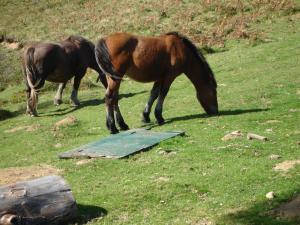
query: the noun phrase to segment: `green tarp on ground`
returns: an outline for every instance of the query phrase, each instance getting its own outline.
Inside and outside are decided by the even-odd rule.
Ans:
[[[81,157],[92,158],[98,157],[115,158],[122,158],[132,154],[140,151],[145,150],[153,146],[162,141],[178,135],[182,135],[185,133],[181,131],[155,132],[149,130],[141,129],[133,129],[110,136],[102,139],[98,141],[93,142],[63,153],[59,154],[59,158],[77,158]]]

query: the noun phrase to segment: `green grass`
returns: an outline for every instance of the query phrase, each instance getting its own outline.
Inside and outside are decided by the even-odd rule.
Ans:
[[[157,126],[153,122],[153,130],[184,130],[187,136],[166,140],[150,150],[122,160],[100,159],[81,166],[75,164],[78,160],[59,160],[56,154],[109,135],[105,127],[104,89],[100,87],[82,88],[78,94],[83,106],[75,111],[68,103],[70,91],[68,88],[64,95],[64,104],[58,107],[52,105],[54,91],[49,88],[41,93],[39,107],[40,117],[31,118],[23,114],[26,108],[22,85],[13,85],[0,92],[1,121],[0,126],[0,168],[48,164],[63,170],[62,175],[70,184],[82,215],[91,219],[83,224],[201,224],[205,220],[222,225],[259,225],[297,225],[300,221],[288,221],[269,216],[267,212],[300,192],[300,166],[296,166],[285,175],[271,170],[276,163],[286,160],[299,159],[300,148],[297,143],[300,139],[300,101],[300,50],[299,40],[300,36],[299,13],[254,25],[258,29],[263,30],[267,34],[268,40],[258,44],[235,40],[227,42],[228,51],[206,56],[214,72],[219,85],[218,90],[220,115],[216,117],[207,117],[195,98],[195,92],[193,86],[185,76],[180,76],[173,84],[165,102],[164,116],[168,123],[162,126]],[[120,105],[124,118],[131,128],[141,127],[141,113],[151,88],[151,84],[141,84],[130,80],[122,83]],[[250,141],[244,137],[226,142],[220,140],[224,135],[235,130],[240,130],[245,134],[250,131],[270,138],[268,142]],[[73,125],[53,132],[53,124],[68,115],[74,115],[79,121]],[[33,132],[20,131],[13,133],[3,132],[13,127],[40,123],[40,128]],[[277,197],[273,201],[266,200],[265,194],[270,191],[274,191]],[[160,150],[171,150],[177,153],[172,155],[159,155]],[[278,160],[269,160],[270,154],[279,154],[282,158]],[[17,53],[1,49],[1,54],[10,56]],[[34,33],[41,39],[49,33]],[[92,72],[85,80],[92,79],[96,75]],[[55,143],[62,143],[62,148],[54,148]],[[11,73],[17,73],[18,67],[14,62],[15,68]],[[267,123],[268,120],[278,120],[278,123]],[[51,5],[44,11],[51,13]],[[41,26],[48,24],[42,21]],[[62,1],[61,5],[68,4]],[[27,31],[17,30],[21,33]]]

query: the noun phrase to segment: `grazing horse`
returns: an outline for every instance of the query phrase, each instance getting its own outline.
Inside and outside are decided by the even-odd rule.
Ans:
[[[78,106],[80,103],[77,97],[78,90],[81,80],[86,72],[87,68],[90,68],[98,72],[100,80],[105,88],[107,88],[107,81],[105,76],[98,66],[95,57],[94,50],[95,46],[91,41],[79,36],[71,36],[64,40],[56,43],[35,43],[28,46],[24,52],[22,60],[23,72],[26,78],[27,94],[27,108],[26,112],[32,116],[37,116],[38,91],[44,86],[45,80],[57,83],[60,83],[54,99],[54,104],[58,105],[62,103],[62,93],[68,80],[69,80],[74,76],[73,90],[71,96],[71,101],[74,106]]]
[[[125,33],[116,33],[109,36],[98,41],[95,48],[95,53],[97,62],[102,71],[107,75],[108,87],[106,91],[106,124],[111,133],[119,132],[115,125],[115,118],[121,130],[129,129],[121,114],[118,104],[118,94],[121,81],[124,74],[136,81],[143,82],[154,82],[149,99],[143,112],[143,122],[150,122],[149,114],[154,101],[158,98],[154,114],[159,125],[164,124],[164,118],[162,117],[163,105],[164,100],[169,90],[170,86],[177,76],[183,73],[187,76],[194,86],[197,93],[197,99],[208,114],[218,114],[217,90],[217,84],[211,69],[204,57],[189,39],[175,32],[169,33],[155,37],[145,37],[137,36]]]

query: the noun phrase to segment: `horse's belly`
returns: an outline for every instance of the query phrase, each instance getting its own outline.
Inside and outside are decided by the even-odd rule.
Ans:
[[[137,68],[129,68],[126,73],[127,76],[136,81],[145,83],[149,82],[153,82],[161,79],[162,77],[160,73],[158,72],[154,72],[150,70],[140,70]]]
[[[61,70],[56,69],[55,71],[47,76],[46,80],[52,82],[58,83],[62,83],[67,82],[70,78],[71,80],[72,76],[71,74]]]

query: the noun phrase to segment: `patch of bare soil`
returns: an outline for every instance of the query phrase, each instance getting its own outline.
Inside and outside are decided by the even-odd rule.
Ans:
[[[214,222],[207,220],[209,219],[202,219],[202,220],[195,222],[197,223],[193,223],[191,224],[200,225],[213,225],[216,223],[212,223]]]
[[[300,218],[300,195],[299,195],[295,197],[295,198],[288,202],[282,204],[277,208],[273,210],[270,212],[271,214],[281,218],[288,219],[296,219]]]
[[[24,47],[24,44],[19,41],[15,38],[13,37],[9,37],[5,35],[0,35],[0,42],[3,47],[8,48],[6,49],[18,50]]]
[[[84,165],[92,162],[95,161],[95,158],[87,158],[89,159],[84,159],[76,162],[76,165]]]
[[[59,130],[61,126],[62,127],[68,126],[74,124],[77,120],[75,116],[67,116],[67,117],[59,121],[54,124],[54,128],[52,129],[57,130]]]
[[[11,43],[5,42],[4,41],[1,45],[6,48],[11,49],[13,50],[22,48],[22,45],[20,43],[16,42]]]
[[[24,181],[34,179],[40,177],[49,175],[58,174],[62,171],[58,169],[49,165],[37,165],[39,166],[19,167],[13,167],[2,169],[0,169],[0,185],[3,185],[12,184],[16,182]]]
[[[300,164],[300,160],[290,160],[286,161],[276,164],[274,168],[272,168],[276,171],[288,172],[289,170],[293,168],[298,164]]]
[[[3,131],[6,133],[13,133],[19,131],[24,130],[28,132],[36,131],[40,126],[39,124],[33,124],[35,125],[21,126],[12,128],[8,130]]]
[[[268,120],[263,123],[264,124],[271,124],[278,123],[281,121],[277,120]]]

